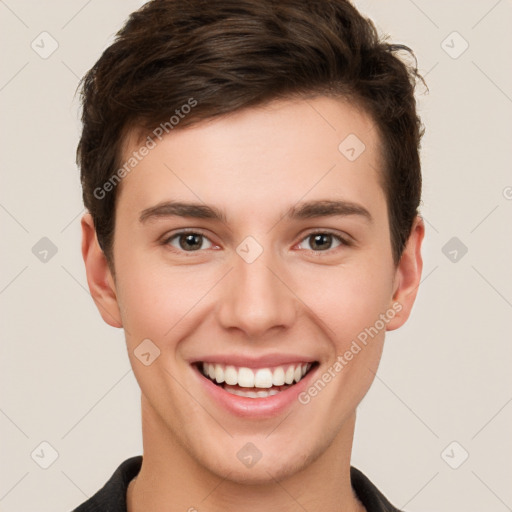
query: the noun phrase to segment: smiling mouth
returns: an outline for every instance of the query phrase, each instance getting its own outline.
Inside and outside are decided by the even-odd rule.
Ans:
[[[200,362],[196,365],[202,375],[229,393],[248,398],[264,398],[276,395],[300,382],[318,363],[312,362],[292,363],[269,368],[251,368],[204,362]]]

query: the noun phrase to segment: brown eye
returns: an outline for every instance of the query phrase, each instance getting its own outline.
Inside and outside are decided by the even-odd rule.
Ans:
[[[182,232],[174,235],[168,239],[167,239],[166,243],[172,246],[173,248],[187,252],[193,252],[198,251],[202,249],[208,248],[212,246],[211,242],[203,235],[199,233],[189,232]],[[210,245],[205,246],[205,243]]]
[[[308,246],[304,247],[305,249],[312,250],[317,252],[322,251],[326,251],[330,249],[333,249],[341,245],[347,245],[343,239],[339,236],[331,233],[325,232],[319,232],[315,233],[312,233],[305,237],[301,243],[301,245],[306,241],[308,241]]]

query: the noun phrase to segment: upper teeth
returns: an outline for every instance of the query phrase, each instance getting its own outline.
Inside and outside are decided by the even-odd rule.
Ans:
[[[224,382],[229,385],[238,385],[242,387],[250,388],[254,387],[261,388],[270,388],[273,386],[282,386],[286,384],[291,385],[294,381],[299,382],[312,365],[309,363],[302,363],[293,364],[271,368],[265,368],[253,369],[245,367],[236,367],[231,365],[215,364],[204,362],[202,364],[202,370],[205,376],[209,376],[213,380],[220,384]]]

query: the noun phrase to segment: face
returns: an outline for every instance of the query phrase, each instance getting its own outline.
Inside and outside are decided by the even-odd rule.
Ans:
[[[263,481],[292,475],[328,455],[330,449],[351,439],[355,409],[368,390],[378,366],[386,330],[394,329],[404,322],[412,305],[421,270],[419,251],[423,225],[417,220],[401,265],[393,265],[386,199],[380,184],[382,161],[377,128],[369,117],[341,100],[320,97],[309,100],[283,100],[175,131],[162,138],[124,179],[118,192],[114,244],[115,280],[106,272],[105,286],[112,291],[93,294],[107,323],[125,328],[129,357],[143,396],[143,415],[155,426],[152,434],[175,441],[194,462],[216,474],[240,481]],[[141,146],[134,137],[127,142],[125,159]],[[94,271],[87,269],[91,285]]]

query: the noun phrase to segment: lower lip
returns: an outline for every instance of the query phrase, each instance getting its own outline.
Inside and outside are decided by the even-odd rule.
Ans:
[[[215,384],[201,373],[199,369],[194,364],[193,368],[205,390],[212,398],[216,402],[222,407],[227,410],[233,415],[246,418],[268,418],[277,416],[282,413],[295,402],[298,403],[298,395],[308,387],[309,383],[317,369],[316,367],[309,371],[308,374],[297,383],[275,395],[259,398],[252,398],[235,395],[226,391],[220,386]]]

